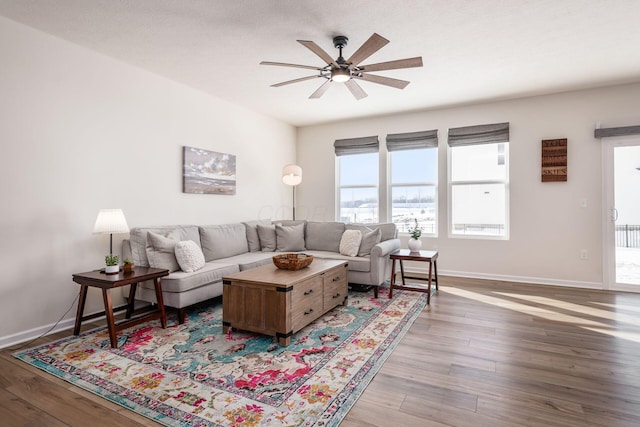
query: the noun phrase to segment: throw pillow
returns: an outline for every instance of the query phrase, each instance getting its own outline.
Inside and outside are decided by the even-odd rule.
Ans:
[[[339,252],[343,255],[353,257],[357,256],[359,251],[360,245],[362,238],[362,233],[358,230],[346,230],[343,234],[340,243],[340,248]]]
[[[288,226],[277,224],[275,225],[276,239],[276,251],[305,251],[304,230],[304,224]]]
[[[276,247],[276,238],[275,225],[267,225],[257,224],[256,229],[257,227],[258,234],[260,241],[261,250],[264,252],[271,252],[275,251]]]
[[[363,234],[360,246],[358,253],[358,256],[365,256],[370,255],[372,249],[376,244],[380,243],[382,234],[380,228],[375,229],[370,231]]]
[[[257,224],[266,225],[270,225],[272,221],[268,220],[255,220],[253,221],[243,222],[246,228],[246,234],[248,246],[250,252],[259,252],[261,249],[259,237],[257,230]]]
[[[175,244],[175,257],[182,271],[187,272],[194,272],[204,267],[205,263],[204,255],[200,247],[194,242],[190,240],[186,241],[182,241]]]
[[[147,237],[148,246],[147,247],[147,255],[150,267],[157,268],[167,269],[171,272],[180,270],[180,267],[175,256],[175,246],[178,242],[172,233],[168,233],[168,237],[152,232],[148,232]]]

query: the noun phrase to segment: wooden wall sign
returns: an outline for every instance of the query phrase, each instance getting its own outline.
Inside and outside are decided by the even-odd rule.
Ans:
[[[541,174],[541,178],[542,182],[552,182],[567,181],[567,138],[562,139],[542,140],[542,151]]]

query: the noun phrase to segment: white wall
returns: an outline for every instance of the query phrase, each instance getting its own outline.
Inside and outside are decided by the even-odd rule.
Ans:
[[[439,129],[439,233],[437,238],[423,238],[423,249],[437,249],[439,253],[438,272],[459,275],[592,287],[601,287],[603,282],[602,239],[601,142],[593,137],[596,122],[601,122],[602,127],[640,124],[640,85],[636,84],[446,109],[370,118],[302,128],[298,130],[298,162],[304,170],[305,180],[299,188],[298,209],[300,217],[317,220],[333,219],[336,211],[335,188],[335,160],[332,143],[337,139],[374,135],[378,134],[383,147],[386,134]],[[484,240],[464,238],[449,238],[447,231],[447,128],[500,122],[510,122],[510,240]],[[568,181],[563,183],[542,183],[540,177],[541,139],[568,138]],[[579,260],[580,249],[588,249],[588,260]],[[381,169],[385,169],[386,151],[381,148]],[[587,199],[587,208],[580,207],[581,199]]]
[[[100,268],[108,251],[108,236],[91,235],[99,208],[122,208],[130,227],[174,223],[213,224],[259,218],[282,218],[290,215],[291,192],[281,181],[281,166],[295,162],[295,127],[255,113],[0,17],[0,139],[2,146],[0,161],[2,212],[0,218],[0,347],[36,335],[45,330],[73,306],[61,324],[67,327],[75,316],[74,300],[79,286],[71,281],[71,273]],[[182,194],[181,168],[183,144],[237,155],[237,194],[233,196]],[[86,313],[102,310],[102,296],[92,288],[87,300]],[[120,253],[120,242],[126,235],[114,236],[114,246]],[[120,292],[113,292],[118,304]]]

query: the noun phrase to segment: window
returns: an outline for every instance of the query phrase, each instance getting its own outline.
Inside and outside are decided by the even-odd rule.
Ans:
[[[379,160],[378,149],[379,145],[378,136],[371,137],[338,140],[334,143],[336,155],[338,159],[338,169],[339,173],[338,182],[338,221],[345,222],[374,223],[379,222],[378,192],[379,173]]]
[[[474,126],[449,129],[449,171],[450,235],[462,235],[508,237],[508,155],[509,123]]]
[[[436,235],[437,229],[437,130],[400,134],[391,134],[387,136],[387,148],[389,152],[390,164],[389,183],[390,188],[389,195],[390,199],[391,221],[396,224],[399,232],[408,232],[409,228],[414,226],[414,219],[417,219],[425,234]]]

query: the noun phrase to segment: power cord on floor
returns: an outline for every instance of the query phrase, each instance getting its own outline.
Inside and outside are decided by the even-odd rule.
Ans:
[[[64,314],[46,331],[37,337],[23,344],[19,347],[13,349],[13,351],[20,350],[32,344],[32,343],[48,334],[60,323],[71,310],[75,305],[78,299],[79,295],[80,294],[76,294],[76,296],[70,306]]]

